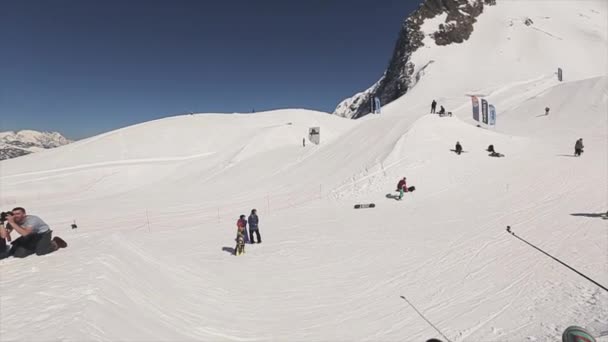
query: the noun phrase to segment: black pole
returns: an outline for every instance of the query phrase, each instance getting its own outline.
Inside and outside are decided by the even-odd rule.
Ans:
[[[518,236],[513,232],[511,231],[511,227],[507,225],[507,232],[522,241],[534,248],[553,259],[561,264],[566,267],[583,277],[604,290],[608,292],[608,288],[607,288],[590,278],[583,274],[577,270],[566,264],[560,260],[547,253],[541,249],[530,243],[522,238]]]
[[[419,311],[416,308],[406,297],[402,296],[400,297],[405,300],[420,316],[440,334],[449,342],[451,342],[449,338],[446,336],[432,323]]]

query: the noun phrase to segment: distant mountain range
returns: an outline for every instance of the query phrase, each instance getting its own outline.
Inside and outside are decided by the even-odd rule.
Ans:
[[[0,132],[0,160],[10,159],[47,149],[62,146],[73,142],[56,132],[41,132],[30,130],[24,130],[16,132],[9,131],[7,132]]]

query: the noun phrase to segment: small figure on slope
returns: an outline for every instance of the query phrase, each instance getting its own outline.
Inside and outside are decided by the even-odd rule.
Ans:
[[[575,156],[581,156],[581,155],[584,151],[583,152],[583,148],[584,150],[583,139],[581,138],[577,140],[575,144]]]
[[[455,148],[455,150],[456,154],[460,155],[462,152],[462,147],[460,143],[461,142],[457,142]]]
[[[545,110],[545,115],[549,115],[550,108],[548,107],[546,107]]]
[[[406,177],[404,177],[398,182],[397,189],[398,193],[399,191],[399,195],[398,199],[401,200],[405,194],[403,193],[408,191],[406,181]]]
[[[250,216],[248,217],[249,229],[250,237],[250,241],[252,244],[255,243],[254,233],[256,234],[258,242],[256,243],[261,243],[261,238],[260,236],[258,224],[259,224],[259,220],[256,209],[252,209]]]
[[[245,243],[249,243],[249,237],[247,231],[247,223],[246,216],[244,215],[240,215],[240,217],[238,221],[237,222],[237,230],[240,230],[240,228],[243,228],[244,234],[244,241]]]
[[[490,152],[489,156],[494,157],[504,157],[504,155],[496,152],[493,145],[489,145],[487,149],[488,152]]]
[[[436,108],[437,102],[434,100],[433,99],[431,106],[431,113],[434,114],[435,114],[436,110]]]
[[[445,115],[446,112],[444,107],[442,106],[440,106],[440,110],[438,114],[441,116]]]

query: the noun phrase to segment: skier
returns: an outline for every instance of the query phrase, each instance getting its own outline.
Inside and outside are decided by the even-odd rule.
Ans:
[[[455,148],[455,151],[459,156],[462,152],[462,148],[461,144],[457,141]]]
[[[545,115],[549,115],[550,108],[548,107],[546,107],[545,110]]]
[[[238,231],[241,231],[241,227],[244,233],[244,243],[249,243],[249,237],[247,231],[247,223],[246,216],[244,215],[240,215],[240,217],[238,221],[237,222],[237,234],[238,236]]]
[[[433,99],[431,106],[431,112],[433,115],[436,111],[436,108],[437,102],[434,100]]]
[[[261,243],[261,239],[259,231],[258,222],[259,224],[259,219],[257,215],[257,211],[256,209],[252,209],[250,216],[248,218],[249,227],[250,241],[252,244],[255,243],[254,232],[257,236],[258,244]]]
[[[583,150],[584,146],[583,143],[583,139],[581,138],[577,140],[575,144],[575,156],[579,156],[584,152]]]
[[[397,191],[399,191],[399,198],[397,199],[401,200],[405,194],[403,193],[408,191],[406,181],[406,177],[403,177],[398,183],[397,187]]]
[[[440,110],[438,114],[441,116],[445,115],[445,108],[442,106],[440,106]]]

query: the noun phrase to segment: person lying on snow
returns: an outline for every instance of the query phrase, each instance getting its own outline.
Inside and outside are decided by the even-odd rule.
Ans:
[[[0,253],[0,259],[10,256],[19,258],[23,258],[33,254],[39,255],[43,255],[51,253],[61,248],[67,247],[67,243],[59,237],[52,238],[52,230],[43,220],[36,216],[32,215],[26,215],[25,208],[17,207],[8,213],[6,220],[8,222],[6,227],[0,226],[0,246],[0,250],[4,248],[4,253]],[[6,251],[6,241],[11,241],[12,239],[10,235],[13,230],[22,236],[12,241],[10,250]]]
[[[496,152],[493,145],[489,145],[486,151],[491,152],[489,155],[489,156],[494,157],[504,157],[504,155]]]

